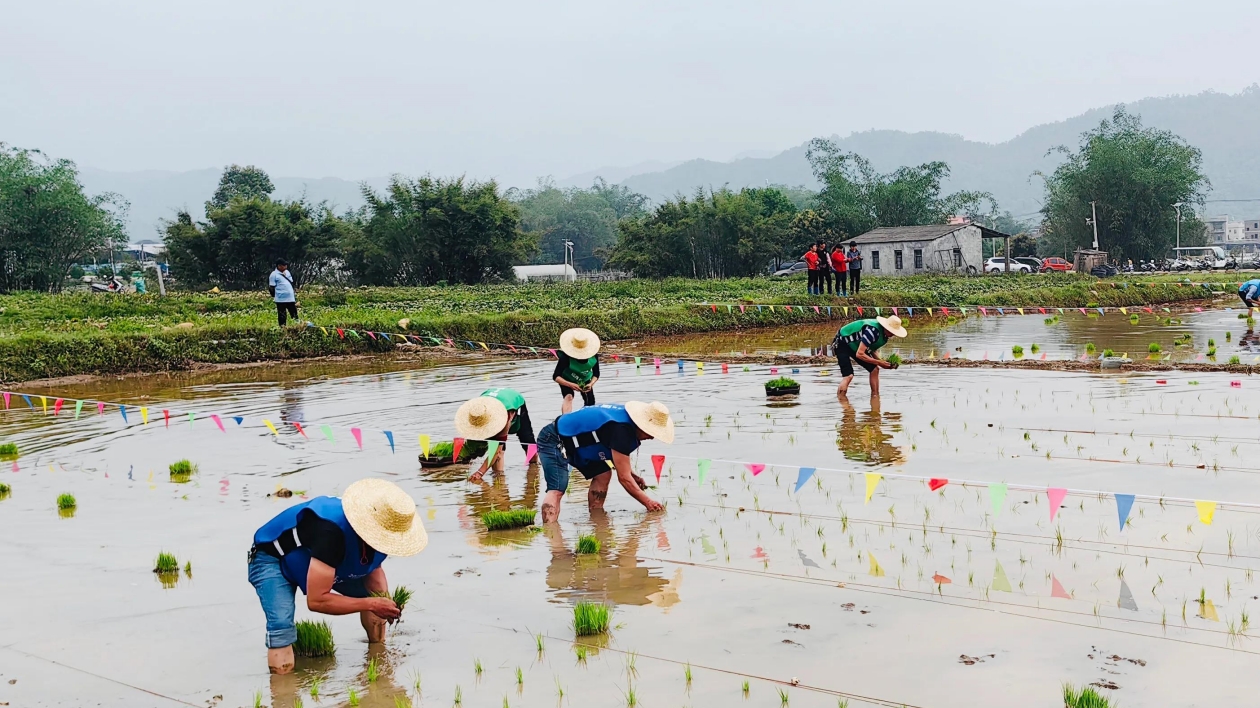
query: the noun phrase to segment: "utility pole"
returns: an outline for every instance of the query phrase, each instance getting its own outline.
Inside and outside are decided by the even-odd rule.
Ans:
[[[1099,248],[1097,229],[1096,212],[1096,202],[1091,200],[1091,208],[1092,218],[1087,219],[1087,223],[1093,227],[1093,248],[1096,252]]]
[[[1176,247],[1180,249],[1180,232],[1181,210],[1185,203],[1182,202],[1178,202],[1173,205],[1177,215],[1176,230]]]

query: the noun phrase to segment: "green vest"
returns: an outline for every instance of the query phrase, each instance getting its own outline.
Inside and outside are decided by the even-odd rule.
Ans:
[[[876,319],[864,319],[852,322],[841,327],[836,336],[836,341],[845,343],[856,353],[860,344],[859,334],[866,326],[872,326],[876,328],[879,334],[876,343],[867,347],[871,350],[876,350],[887,343],[887,333]]]
[[[585,386],[590,382],[593,377],[593,368],[597,362],[597,355],[585,360],[578,360],[571,357],[568,360],[568,366],[560,375],[564,379],[580,386]]]
[[[484,397],[493,397],[500,401],[509,412],[518,411],[525,405],[525,400],[519,392],[513,389],[507,388],[494,388],[482,392],[480,395]],[[519,414],[513,420],[508,432],[513,435],[518,432],[520,425],[520,419]]]

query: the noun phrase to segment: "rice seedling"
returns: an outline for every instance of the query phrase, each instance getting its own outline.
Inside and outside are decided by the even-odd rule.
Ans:
[[[1086,352],[1091,353],[1096,352],[1096,347],[1094,343],[1088,342],[1085,346]]]
[[[1020,345],[1014,345],[1012,348],[1012,355],[1019,356],[1023,355],[1024,351],[1023,347]]]
[[[626,669],[628,678],[634,678],[638,676],[636,664],[637,662],[637,652],[630,652],[627,659]]]
[[[516,667],[515,672],[516,683],[518,686],[523,686],[523,671],[521,667]]]
[[[184,569],[185,575],[191,579],[192,574],[192,570],[191,561],[186,561]]]
[[[507,511],[494,510],[483,513],[481,518],[486,529],[492,531],[519,528],[534,525],[536,516],[536,511],[532,509],[514,509]]]
[[[355,688],[348,688],[347,705],[353,707],[360,705],[360,699]]]
[[[12,489],[7,483],[0,482],[0,500],[6,499],[10,496]]]
[[[1162,349],[1160,344],[1156,342],[1151,342],[1148,346],[1148,353],[1159,353]]]
[[[837,700],[837,708],[849,708],[849,700],[841,698]]]
[[[544,636],[540,633],[535,636],[536,646],[538,654],[540,655],[544,653],[545,646],[544,641]]]
[[[1215,357],[1217,352],[1216,346],[1209,346],[1207,350],[1207,357]]]
[[[1237,365],[1241,363],[1240,357],[1237,355],[1232,355],[1228,361],[1228,364],[1233,365]]]
[[[602,603],[578,602],[574,607],[574,628],[577,636],[587,636],[601,634],[607,631],[610,623],[611,609]]]
[[[300,696],[294,696],[293,708],[303,708],[304,704]]]
[[[692,681],[692,670],[689,662],[684,668],[685,679],[687,684],[690,685]]]
[[[312,680],[312,683],[309,692],[312,698],[318,700],[320,688],[322,683],[322,679],[316,678]]]
[[[75,509],[77,506],[77,502],[73,494],[67,493],[61,493],[56,500],[57,508],[61,511],[67,511]]]
[[[254,697],[253,704],[254,708],[261,708],[262,704],[262,697],[261,692],[255,692]]]
[[[1032,345],[1031,343],[1030,349],[1031,353],[1036,353],[1040,351],[1040,347],[1037,343],[1033,343]]]
[[[903,362],[903,358],[898,354],[894,353],[889,355],[886,359],[887,362],[895,367],[900,366]]]
[[[380,669],[376,658],[372,656],[369,660],[366,670],[366,676],[369,683],[375,683],[379,677]]]
[[[1225,340],[1228,342],[1231,341],[1232,337],[1232,333],[1227,331],[1225,336]]]
[[[1063,701],[1065,708],[1110,708],[1112,704],[1107,698],[1097,693],[1092,687],[1084,686],[1078,689],[1065,682],[1063,686]]]
[[[480,677],[484,673],[484,668],[479,658],[475,658],[474,661],[474,671],[476,676]]]
[[[782,687],[777,689],[780,700],[780,706],[785,706],[789,705],[789,694]]]
[[[742,683],[741,688],[742,693],[745,698],[749,697],[750,689],[750,685],[748,680],[744,680]]]
[[[505,695],[503,699],[502,708],[510,708],[508,697]]]
[[[6,443],[0,444],[0,459],[7,461],[15,460],[19,455],[19,449],[16,443],[8,442]]]
[[[588,652],[589,651],[587,646],[582,644],[576,644],[574,647],[575,654],[577,662],[581,664],[585,664],[587,660]]]
[[[601,547],[601,542],[593,535],[581,535],[578,540],[576,550],[577,554],[599,554]]]
[[[316,657],[331,656],[335,651],[335,645],[331,629],[326,621],[317,621],[301,620],[296,623],[297,641],[292,645],[296,655],[307,657]]]
[[[176,557],[172,554],[165,552],[160,552],[155,561],[154,573],[163,574],[176,574],[179,570],[179,565]]]
[[[194,474],[199,470],[198,466],[186,459],[182,459],[168,465],[170,481],[180,483],[189,481]]]
[[[638,700],[636,692],[632,684],[628,684],[625,696],[627,708],[635,708],[638,704]]]
[[[462,705],[462,690],[460,686],[456,685],[455,689],[454,698],[454,705],[458,706]]]
[[[565,694],[564,688],[563,687],[558,676],[556,676],[555,679],[556,690],[558,699],[562,700]]]
[[[1136,314],[1130,314],[1129,320],[1131,324],[1138,324],[1140,320],[1139,316]]]
[[[395,708],[412,708],[412,703],[408,697],[404,696],[394,696],[394,704]]]
[[[415,593],[404,585],[397,585],[392,594],[378,591],[374,591],[370,594],[374,597],[386,597],[391,599],[401,612]]]
[[[1113,349],[1108,348],[1103,350],[1102,357],[1114,357],[1115,353]]]

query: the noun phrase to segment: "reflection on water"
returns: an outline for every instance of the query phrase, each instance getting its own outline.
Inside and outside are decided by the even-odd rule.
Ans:
[[[836,444],[846,459],[871,465],[900,464],[904,458],[902,448],[891,443],[894,434],[902,431],[900,413],[882,413],[880,397],[873,397],[870,403],[871,409],[858,412],[847,397],[837,396],[842,409],[840,419],[836,424]],[[884,432],[886,423],[890,432]]]
[[[598,554],[575,554],[575,543],[567,542],[559,529],[547,529],[552,557],[547,569],[547,586],[556,598],[567,600],[593,600],[628,605],[654,605],[667,609],[679,602],[678,589],[681,583],[681,572],[676,572],[672,581],[652,575],[661,568],[641,565],[639,557],[640,544],[654,523],[658,526],[656,546],[668,548],[669,544],[661,521],[644,518],[627,528],[623,538],[618,539],[607,513],[593,509],[590,513],[594,536],[600,541],[601,548]]]
[[[397,708],[396,699],[403,700],[408,698],[407,689],[399,685],[395,675],[395,664],[405,659],[386,644],[368,644],[361,661],[361,667],[348,686],[355,691],[357,703],[349,703],[348,692],[332,705],[341,706],[357,705],[361,708]],[[293,708],[301,703],[319,701],[318,696],[309,696],[312,684],[323,684],[336,664],[335,657],[315,658],[298,658],[295,672],[285,675],[270,675],[271,708]]]

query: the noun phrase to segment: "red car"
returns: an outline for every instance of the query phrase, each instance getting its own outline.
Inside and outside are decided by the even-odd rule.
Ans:
[[[1043,260],[1040,272],[1045,272],[1056,271],[1067,272],[1072,270],[1072,264],[1064,259],[1056,257],[1050,257]]]

